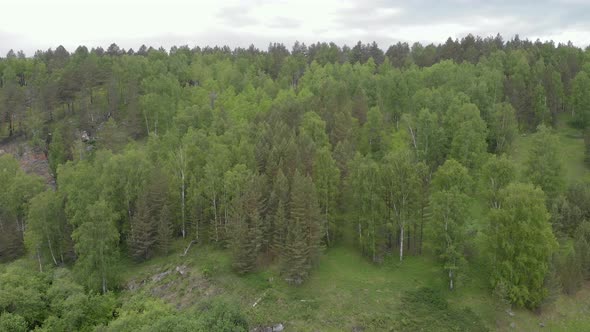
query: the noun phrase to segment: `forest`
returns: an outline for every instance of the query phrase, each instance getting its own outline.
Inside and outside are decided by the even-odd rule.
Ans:
[[[469,35],[437,45],[398,43],[382,50],[375,42],[342,47],[332,43],[294,44],[291,50],[281,43],[271,43],[267,49],[216,47],[142,48],[125,50],[113,43],[106,49],[81,46],[71,53],[62,46],[30,55],[11,51],[0,60],[0,331],[238,331],[307,330],[478,331],[539,328],[538,316],[590,291],[590,51],[570,44]],[[590,329],[590,319],[578,316],[579,321],[554,321],[555,330]],[[46,168],[44,174],[23,167],[28,157]],[[573,309],[589,318],[590,302],[577,302]],[[346,279],[351,289],[319,290]]]

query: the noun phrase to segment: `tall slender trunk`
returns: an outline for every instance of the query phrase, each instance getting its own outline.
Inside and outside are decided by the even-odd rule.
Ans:
[[[52,258],[55,265],[57,266],[58,264],[53,251],[52,247],[51,242],[48,236],[47,237],[48,243],[48,247],[49,247]]]
[[[144,110],[144,116],[146,128],[146,130],[149,137],[150,132],[149,128],[149,124],[147,114]]]
[[[182,208],[181,206],[182,228],[182,233],[183,239],[184,239],[186,235],[185,220],[185,180],[184,171],[181,171],[181,179],[182,183],[181,188],[181,197],[182,203],[181,201]]]
[[[36,257],[37,256],[40,271],[42,274],[43,270],[41,260],[40,254],[38,248],[36,249],[37,253]]]
[[[400,225],[400,262],[403,261],[403,256],[404,238],[404,224],[403,221]]]
[[[104,273],[103,271],[102,282],[102,291],[104,295],[107,291],[107,285],[106,278],[104,274]]]
[[[412,231],[411,233],[411,228],[409,225],[407,232],[407,241],[406,248],[408,252],[411,252],[411,246],[412,244],[411,237]]]
[[[216,195],[214,192],[213,202],[214,210],[214,216],[215,232],[216,242],[219,242],[218,222],[217,214]]]
[[[328,247],[330,246],[330,240],[329,229],[328,210],[328,197],[326,197],[325,216],[326,239]],[[327,193],[326,196],[328,196]]]
[[[449,270],[450,288],[451,292],[454,288],[453,277],[453,271],[451,270]]]

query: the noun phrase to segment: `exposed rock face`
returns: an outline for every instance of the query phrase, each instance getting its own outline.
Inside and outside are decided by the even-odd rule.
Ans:
[[[180,309],[192,306],[199,301],[217,296],[222,290],[205,278],[200,270],[183,264],[163,270],[155,271],[156,273],[146,278],[131,280],[127,285],[128,291],[137,291],[142,289],[148,291],[151,295],[162,299]]]
[[[0,145],[0,156],[4,154],[12,154],[18,161],[22,170],[29,174],[35,174],[40,176],[45,179],[46,183],[50,186],[55,187],[55,180],[51,174],[46,154],[41,151],[37,151],[29,146],[24,142],[17,140],[1,144]]]

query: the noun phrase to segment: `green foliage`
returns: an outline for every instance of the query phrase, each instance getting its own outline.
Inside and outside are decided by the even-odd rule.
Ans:
[[[19,316],[26,321],[27,326],[30,330],[35,326],[41,324],[47,315],[47,306],[45,302],[45,294],[49,285],[50,280],[45,275],[32,271],[25,266],[13,264],[7,267],[0,275],[0,312],[8,312]],[[18,318],[8,317],[11,321],[18,320]]]
[[[248,331],[248,324],[244,316],[235,305],[230,304],[219,301],[213,303],[210,307],[205,310],[200,318],[199,326],[201,331],[211,331],[234,332]]]
[[[532,308],[537,307],[548,293],[543,284],[549,268],[549,259],[558,247],[549,223],[549,215],[545,206],[545,195],[540,189],[528,184],[510,184],[504,189],[500,191],[500,208],[491,210],[489,234],[491,259],[493,267],[491,282],[493,287],[501,283],[507,286],[509,300],[516,305]]]
[[[340,181],[340,170],[337,168],[336,163],[327,147],[319,149],[314,160],[313,177],[318,198],[319,207],[321,211],[323,222],[323,227],[325,231],[325,241],[328,246],[332,240],[333,241],[337,232],[337,228],[335,222],[336,206]]]
[[[98,331],[183,331],[187,332],[198,331],[225,331],[229,332],[238,331],[248,331],[248,323],[238,308],[225,302],[217,301],[197,312],[193,313],[189,312],[179,312],[161,301],[143,296],[135,296],[118,310],[116,319],[111,322],[106,326],[99,327]]]
[[[584,243],[579,242],[574,244],[570,241],[567,241],[561,245],[554,262],[556,271],[560,282],[561,290],[567,294],[573,294],[579,290],[585,277],[584,272],[584,268],[585,268],[583,256],[586,249]]]
[[[552,134],[550,129],[540,124],[533,138],[533,145],[530,151],[526,164],[526,175],[534,185],[538,186],[547,194],[548,198],[554,198],[562,188],[563,184],[562,173],[562,166],[558,154],[558,145],[557,138]]]
[[[63,260],[64,255],[72,250],[71,246],[70,231],[68,226],[63,208],[63,199],[59,193],[49,190],[37,195],[30,200],[27,218],[27,230],[25,233],[25,242],[29,252],[42,255],[45,260],[50,261],[55,265],[58,265],[58,260]]]
[[[498,208],[500,205],[500,191],[516,179],[516,167],[513,162],[508,159],[505,155],[498,157],[492,154],[482,168],[481,175],[486,197],[490,207],[493,208]]]
[[[261,250],[261,246],[264,229],[263,225],[262,212],[264,208],[262,197],[261,179],[251,178],[244,183],[247,188],[243,188],[233,202],[232,211],[232,221],[235,225],[234,233],[232,240],[234,256],[234,261],[233,266],[236,271],[243,274],[252,271],[255,267],[258,256]]]
[[[37,176],[25,174],[19,167],[18,163],[10,154],[0,155],[0,183],[2,187],[0,194],[0,261],[12,259],[17,257],[23,253],[24,245],[24,233],[26,229],[26,219],[29,202],[32,198],[43,190],[43,180]]]
[[[71,330],[88,331],[93,329],[96,325],[105,324],[112,319],[113,311],[117,304],[116,297],[112,294],[103,295],[92,293],[86,293],[84,288],[75,282],[69,271],[65,269],[58,269],[54,272],[52,284],[47,291],[47,300],[49,304],[49,317],[44,321],[42,331],[62,331]]]
[[[442,166],[438,168],[432,182],[432,186],[434,190],[443,191],[449,191],[455,188],[458,192],[469,193],[472,188],[473,182],[468,173],[468,170],[460,163],[453,159],[448,159]]]
[[[386,239],[383,230],[386,226],[381,216],[384,209],[383,203],[379,196],[382,183],[379,174],[379,165],[371,159],[357,154],[353,160],[351,160],[348,167],[350,175],[347,181],[349,194],[351,215],[354,219],[358,243],[362,253],[371,257],[373,261],[377,261],[381,251],[380,247]]]
[[[113,288],[112,282],[115,278],[117,272],[115,266],[118,255],[118,250],[119,234],[115,226],[117,215],[107,203],[103,200],[99,200],[87,208],[86,220],[73,231],[72,236],[75,242],[75,248],[78,259],[76,265],[80,278],[89,288],[106,293],[109,288]]]
[[[61,130],[55,130],[52,134],[51,138],[51,142],[49,146],[48,158],[50,169],[52,170],[53,174],[57,176],[57,169],[59,165],[65,163],[68,158],[68,152],[66,144]]]
[[[16,314],[14,314],[7,312],[3,312],[5,313],[0,313],[0,330],[4,331],[19,332],[24,332],[28,331],[27,324],[24,318]]]
[[[509,151],[515,138],[517,137],[518,131],[517,123],[514,108],[508,103],[495,104],[492,111],[491,118],[488,124],[489,128],[489,146],[490,150],[498,154],[504,153]]]
[[[290,207],[290,216],[288,224],[286,243],[282,259],[284,276],[289,283],[300,284],[308,277],[311,267],[318,262],[319,258],[320,241],[323,233],[320,218],[320,213],[315,191],[311,178],[303,175],[297,170],[295,173],[291,190]]]
[[[232,330],[244,328],[239,313],[213,307],[210,322],[199,314],[178,313],[163,303],[146,299],[118,311],[119,318],[111,324],[115,294],[98,295],[92,292],[116,288],[120,253],[140,262],[175,251],[174,238],[181,235],[200,249],[213,242],[218,249],[230,249],[233,259],[226,265],[208,262],[216,270],[207,279],[254,280],[256,285],[279,268],[291,283],[301,284],[319,264],[323,243],[334,249],[352,242],[386,272],[379,278],[396,281],[376,289],[371,278],[367,286],[352,282],[356,293],[345,300],[326,293],[333,303],[285,301],[273,291],[269,294],[308,322],[321,310],[365,305],[355,298],[361,288],[373,294],[420,285],[423,275],[411,284],[388,268],[391,252],[422,254],[423,230],[432,231],[426,242],[453,280],[458,273],[472,278],[464,256],[474,265],[499,248],[505,250],[502,265],[494,258],[496,285],[514,302],[531,307],[539,304],[548,285],[557,281],[565,291],[573,293],[588,270],[586,224],[590,217],[590,192],[583,183],[564,191],[560,162],[564,162],[571,183],[586,175],[581,161],[581,137],[576,129],[562,128],[563,116],[571,114],[578,127],[588,127],[588,54],[572,46],[493,38],[477,38],[471,35],[441,45],[395,44],[384,54],[375,43],[345,48],[332,44],[295,45],[291,53],[281,44],[271,44],[268,50],[173,47],[170,52],[143,47],[134,55],[113,44],[106,50],[81,47],[71,54],[62,47],[27,58],[13,53],[0,60],[0,132],[18,144],[23,137],[47,154],[52,175],[57,176],[56,191],[45,191],[44,181],[19,171],[19,161],[0,155],[0,260],[12,259],[24,254],[50,280],[37,287],[35,280],[11,281],[3,300],[12,301],[0,320],[19,326],[22,317],[30,330],[91,330],[96,324],[107,330]],[[507,158],[486,154],[512,152],[518,160],[529,142],[532,146],[524,175],[548,194],[553,228],[563,246],[551,262],[548,258],[555,247],[535,189],[513,189],[516,171]],[[376,329],[428,329],[436,323],[404,315],[400,325],[398,312],[387,304],[371,306],[376,322]],[[435,298],[432,312],[448,312],[450,316],[438,316],[443,330],[474,330],[436,295],[425,293]],[[478,232],[487,216],[481,211],[486,202],[492,208],[490,220],[510,230],[488,236],[495,249],[487,253]],[[538,125],[555,126],[560,136],[552,136],[546,128],[529,137],[518,135],[518,127],[527,132]],[[65,275],[48,276],[73,262],[72,269],[84,288]],[[316,296],[307,283],[289,293]],[[414,259],[429,260],[430,250],[422,258],[408,257],[404,266],[416,267]],[[478,191],[471,176],[481,177],[483,192]],[[328,265],[331,273],[351,273],[334,265]],[[147,262],[127,265],[125,271],[152,264]],[[399,292],[378,297],[399,300]],[[240,302],[248,302],[251,293],[244,291]],[[439,274],[429,285],[444,283]],[[227,273],[231,268],[247,277]],[[17,146],[18,155],[29,150]],[[31,304],[17,297],[29,296]],[[465,319],[476,320],[468,311]],[[346,319],[351,325],[356,314]]]
[[[575,77],[572,82],[572,92],[570,97],[570,101],[572,112],[574,115],[574,122],[578,127],[585,128],[590,124],[590,97],[587,92],[590,90],[590,78],[588,73],[584,71],[580,71]]]
[[[453,158],[470,169],[477,169],[485,159],[485,153],[487,150],[487,145],[486,141],[487,135],[487,130],[485,122],[481,119],[477,106],[473,104],[465,104],[452,114],[448,115],[451,121],[457,121],[449,123],[449,133],[451,137],[450,151],[449,156]]]
[[[407,229],[408,225],[415,215],[415,211],[418,193],[419,181],[415,166],[412,161],[410,152],[406,150],[388,154],[384,159],[384,163],[380,170],[383,184],[387,199],[388,208],[393,211],[394,219],[400,231],[400,261],[403,261],[403,252],[405,235],[404,233]],[[392,230],[394,225],[389,225]]]
[[[459,192],[455,187],[448,191],[445,190],[434,193],[431,198],[432,222],[431,228],[433,235],[433,247],[439,258],[443,263],[445,272],[447,271],[449,279],[449,288],[453,290],[459,269],[465,264],[464,251],[466,239],[466,223],[468,218],[467,209],[468,197],[466,194]]]

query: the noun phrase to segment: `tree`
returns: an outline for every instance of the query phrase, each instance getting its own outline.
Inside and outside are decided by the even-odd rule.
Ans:
[[[115,225],[118,216],[104,200],[99,200],[87,208],[85,221],[73,231],[72,236],[75,242],[75,249],[78,256],[76,267],[82,280],[92,289],[99,289],[105,294],[109,288],[109,284],[113,281],[116,274],[114,267],[118,254],[118,248],[119,234]]]
[[[432,171],[441,164],[443,163],[448,147],[445,146],[445,142],[446,138],[445,133],[439,122],[439,118],[437,114],[429,111],[428,109],[423,109],[419,111],[416,123],[416,134],[412,133],[412,137],[415,137],[414,146],[415,147],[418,160],[426,163]]]
[[[537,307],[548,293],[544,285],[544,281],[549,269],[549,259],[557,248],[557,242],[552,232],[549,222],[549,215],[545,206],[545,196],[542,190],[530,184],[513,183],[500,191],[500,208],[491,210],[490,217],[489,239],[492,258],[492,287],[502,284],[507,287],[509,300],[516,305],[531,308]]]
[[[449,156],[453,158],[470,169],[476,169],[480,166],[484,159],[487,148],[486,140],[487,134],[486,124],[480,117],[478,108],[473,104],[465,104],[458,109],[459,113],[454,115],[452,121],[460,121],[452,124],[451,128],[456,128],[450,132],[451,136],[451,144]]]
[[[164,208],[167,204],[168,185],[167,178],[164,173],[156,169],[150,175],[149,182],[143,187],[139,196],[136,202],[135,212],[130,221],[130,234],[128,240],[129,248],[131,256],[138,260],[144,260],[149,258],[153,255],[159,240],[162,241],[167,232],[160,234],[158,232],[159,228],[167,226],[159,226],[160,223],[165,222],[161,215]],[[170,218],[169,215],[163,217]]]
[[[57,130],[52,133],[51,139],[52,138],[51,142],[49,146],[49,154],[48,159],[50,168],[55,178],[57,175],[57,167],[66,161],[68,157],[67,150],[64,140],[64,138],[60,130]]]
[[[536,123],[546,125],[550,125],[551,121],[550,117],[551,117],[550,111],[547,104],[547,98],[545,90],[542,84],[537,84],[534,90],[534,103],[533,105],[536,118]]]
[[[45,257],[50,258],[54,265],[58,266],[58,259],[62,264],[64,261],[64,254],[69,250],[70,240],[69,228],[66,221],[65,213],[63,209],[63,199],[60,194],[51,190],[47,190],[32,198],[29,203],[27,218],[27,229],[25,233],[25,242],[30,252],[43,255]]]
[[[131,228],[128,243],[130,255],[139,261],[148,259],[151,254],[152,248],[156,242],[157,227],[153,215],[154,211],[150,204],[148,201],[147,195],[142,195],[136,203],[135,212],[131,220],[130,225]]]
[[[232,227],[233,231],[232,246],[234,257],[233,267],[239,273],[243,274],[252,271],[255,267],[256,261],[261,248],[262,239],[263,205],[260,178],[250,177],[247,181],[247,188],[243,188],[240,196],[236,197],[232,205]]]
[[[434,190],[439,191],[449,191],[454,188],[463,193],[467,193],[471,192],[472,184],[472,180],[468,173],[468,171],[464,166],[454,159],[448,159],[435,173],[432,181]]]
[[[584,128],[590,124],[590,97],[587,92],[590,90],[590,78],[587,72],[581,70],[575,77],[572,82],[572,91],[570,97],[570,101],[572,116],[577,126]]]
[[[349,163],[349,176],[347,180],[348,194],[350,202],[350,208],[356,222],[355,226],[358,237],[358,244],[363,254],[369,254],[374,262],[378,262],[381,245],[385,242],[386,238],[384,217],[383,210],[383,201],[379,195],[383,184],[379,172],[379,166],[375,161],[368,157],[363,157],[357,152],[356,156]]]
[[[223,219],[220,215],[221,210],[220,207],[221,199],[223,195],[223,178],[224,174],[229,167],[229,158],[228,151],[225,146],[219,143],[213,143],[209,151],[208,152],[210,156],[203,170],[202,187],[205,196],[210,203],[210,210],[213,215],[213,238],[216,243],[220,243],[223,239]]]
[[[340,172],[328,148],[324,147],[317,152],[314,163],[314,182],[316,185],[316,191],[318,195],[319,208],[322,211],[325,234],[325,240],[327,245],[329,246],[331,241],[331,236],[334,237],[335,230],[337,229],[334,220],[334,216],[336,208],[336,200],[338,193],[340,177]]]
[[[367,115],[367,120],[362,127],[361,131],[361,135],[360,150],[365,154],[370,154],[379,156],[382,151],[381,151],[384,144],[383,121],[383,117],[381,111],[378,107],[372,107],[369,111]]]
[[[533,136],[532,141],[533,141],[526,164],[526,168],[525,173],[533,184],[540,187],[547,195],[547,197],[551,199],[555,197],[561,189],[563,185],[561,160],[558,151],[558,144],[557,137],[546,127],[541,124]]]
[[[464,247],[466,240],[466,220],[468,217],[468,196],[457,189],[457,187],[454,187],[449,190],[438,191],[432,194],[431,201],[432,219],[433,245],[436,252],[444,265],[444,270],[448,271],[449,283],[449,289],[453,291],[458,271],[465,261]]]
[[[489,123],[489,133],[488,137],[490,150],[498,154],[508,152],[512,144],[518,133],[517,122],[514,109],[509,103],[499,103],[494,106],[492,110],[491,119]]]
[[[432,225],[433,243],[435,250],[444,264],[444,269],[448,272],[450,289],[453,290],[456,277],[457,271],[464,262],[464,247],[466,240],[465,232],[469,199],[467,195],[471,190],[472,181],[466,168],[456,161],[451,159],[445,162],[437,171],[434,175],[433,180],[433,191],[430,198],[431,204],[431,217]]]
[[[172,222],[171,221],[172,215],[170,209],[169,204],[164,204],[160,212],[160,213],[157,225],[156,238],[156,244],[161,253],[167,254],[174,235]]]
[[[500,191],[513,181],[515,180],[516,174],[516,169],[514,164],[504,155],[498,157],[495,155],[491,155],[487,162],[483,166],[481,171],[483,184],[486,191],[486,195],[490,208],[500,208]]]
[[[394,217],[399,228],[399,257],[401,262],[403,260],[405,232],[412,216],[417,197],[417,189],[419,186],[419,181],[415,166],[412,162],[410,152],[406,150],[395,153],[390,153],[384,159],[384,163],[382,167],[382,180],[385,186],[386,194],[388,198],[387,200],[389,207],[394,213]]]
[[[296,284],[301,284],[307,277],[312,266],[317,263],[319,258],[321,237],[323,233],[320,218],[320,213],[314,186],[310,177],[303,175],[296,169],[293,179],[290,201],[290,214],[286,247],[282,259],[285,278],[288,282]]]
[[[27,323],[24,318],[19,315],[8,312],[2,312],[0,315],[0,330],[7,331],[20,332],[24,332],[28,331]]]

